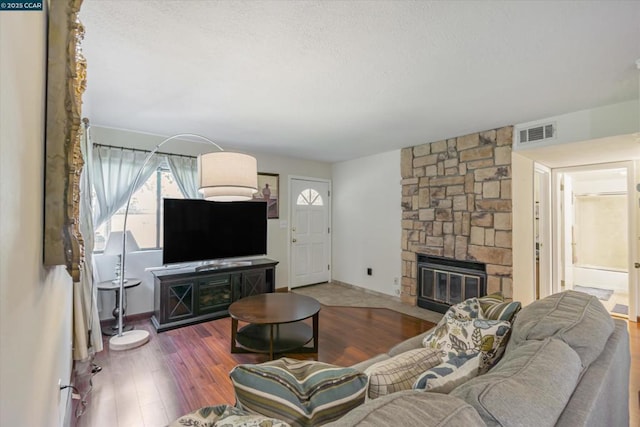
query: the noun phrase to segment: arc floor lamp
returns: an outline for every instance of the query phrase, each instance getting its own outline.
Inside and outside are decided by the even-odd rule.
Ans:
[[[195,138],[212,144],[220,151],[199,155],[197,159],[198,168],[199,190],[207,200],[222,201],[249,200],[257,190],[257,162],[254,157],[244,154],[232,152],[225,152],[218,144],[203,136],[195,134],[185,133],[171,136],[161,142],[147,155],[136,176],[127,200],[124,216],[122,239],[122,251],[119,276],[119,307],[123,307],[124,285],[125,279],[124,275],[126,259],[127,237],[127,220],[131,199],[144,169],[148,162],[161,146],[170,141],[181,138]],[[123,310],[119,310],[117,323],[118,333],[109,340],[109,348],[116,351],[135,348],[145,344],[149,339],[149,333],[144,330],[123,331]]]

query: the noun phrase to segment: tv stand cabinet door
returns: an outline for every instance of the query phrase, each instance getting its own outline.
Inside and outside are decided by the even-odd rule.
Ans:
[[[242,297],[246,297],[260,294],[272,292],[268,284],[267,275],[265,269],[261,269],[259,270],[250,270],[243,272],[242,277]]]
[[[163,287],[163,296],[164,304],[162,304],[161,313],[162,322],[169,322],[178,321],[187,318],[193,317],[196,311],[195,296],[197,286],[194,280],[168,283]]]

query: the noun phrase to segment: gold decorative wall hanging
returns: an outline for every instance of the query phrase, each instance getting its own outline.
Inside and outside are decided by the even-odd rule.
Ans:
[[[85,31],[77,16],[83,0],[62,0],[49,2],[48,25],[47,88],[45,157],[44,240],[43,257],[45,266],[65,265],[74,282],[79,280],[83,251],[82,239],[79,230],[80,176],[84,162],[81,153],[81,113],[82,95],[86,87],[86,62],[81,51],[80,44]]]

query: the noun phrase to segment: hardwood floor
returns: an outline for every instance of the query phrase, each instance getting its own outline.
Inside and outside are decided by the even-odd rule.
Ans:
[[[86,398],[87,404],[85,413],[74,422],[77,427],[163,426],[182,415],[203,406],[234,402],[234,392],[227,373],[238,363],[260,363],[269,359],[267,354],[230,354],[231,319],[225,318],[168,331],[157,334],[148,319],[134,323],[137,329],[147,329],[151,334],[151,341],[141,348],[120,352],[110,352],[105,338],[105,350],[96,355],[94,363],[102,367],[102,371],[92,378],[93,388]],[[317,360],[342,366],[349,366],[386,351],[393,345],[433,327],[432,323],[387,309],[322,306],[319,321],[319,354],[287,354],[288,357]],[[76,385],[80,391],[87,390],[91,367],[85,364],[76,368]]]
[[[268,359],[267,355],[251,354],[229,354],[231,323],[229,317],[157,334],[148,320],[135,322],[136,327],[150,331],[152,340],[142,348],[121,352],[110,352],[105,339],[105,350],[97,355],[94,362],[103,369],[93,377],[93,388],[86,398],[87,404],[85,413],[71,424],[80,427],[118,427],[141,426],[148,427],[163,426],[180,416],[202,406],[234,402],[233,388],[227,374],[237,363],[261,363]],[[347,367],[387,350],[393,345],[430,328],[432,323],[387,309],[323,306],[320,315],[319,355],[304,354],[287,356],[302,359],[314,359]],[[630,426],[640,426],[640,323],[629,323],[631,358],[630,387]],[[91,367],[86,364],[77,366],[75,383],[81,393],[87,390]]]

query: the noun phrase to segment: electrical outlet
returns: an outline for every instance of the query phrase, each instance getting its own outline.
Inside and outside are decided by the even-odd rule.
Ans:
[[[58,405],[61,401],[62,383],[62,381],[59,377],[57,387],[57,399]]]
[[[394,279],[394,285],[395,287],[399,287],[399,279],[400,278],[396,277]]]

